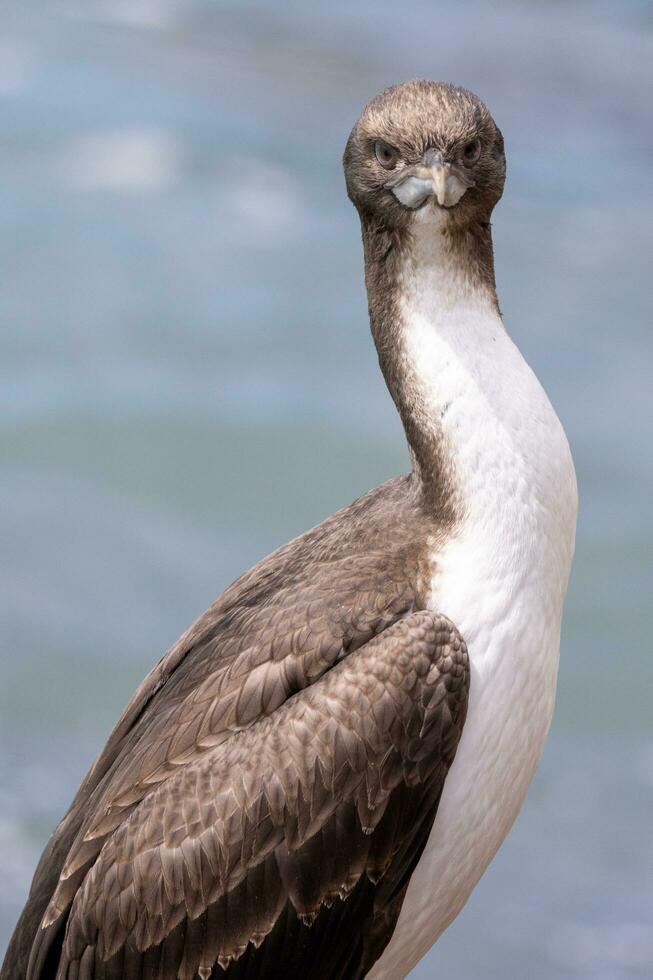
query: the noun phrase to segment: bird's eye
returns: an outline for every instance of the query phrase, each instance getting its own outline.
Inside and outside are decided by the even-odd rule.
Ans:
[[[379,164],[385,169],[392,169],[396,164],[399,158],[399,152],[393,147],[382,140],[377,140],[374,145],[374,153]]]
[[[463,160],[465,164],[470,165],[475,163],[479,159],[481,152],[481,143],[479,139],[474,139],[466,144],[463,149]]]

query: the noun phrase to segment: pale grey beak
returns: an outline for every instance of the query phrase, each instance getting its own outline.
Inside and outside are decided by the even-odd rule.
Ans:
[[[408,208],[415,209],[421,206],[429,196],[434,196],[441,207],[451,207],[459,201],[467,189],[467,184],[463,182],[456,173],[452,172],[450,165],[437,160],[430,166],[420,166],[402,180],[389,187],[399,202]]]

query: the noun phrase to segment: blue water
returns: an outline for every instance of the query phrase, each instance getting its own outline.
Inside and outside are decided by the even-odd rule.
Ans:
[[[557,715],[540,770],[513,832],[458,920],[415,971],[415,979],[623,980],[651,975],[653,738],[651,724],[653,396],[650,316],[652,7],[645,3],[389,3],[309,3],[70,2],[4,3],[0,47],[0,358],[2,687],[0,695],[0,950],[12,929],[43,844],[136,684],[165,649],[232,579],[268,551],[408,464],[401,431],[376,366],[367,329],[358,223],[344,193],[339,155],[363,102],[386,84],[421,75],[463,83],[485,97],[505,135],[510,177],[494,221],[499,292],[508,328],[542,379],[569,433],[582,493],[577,555],[565,619]]]

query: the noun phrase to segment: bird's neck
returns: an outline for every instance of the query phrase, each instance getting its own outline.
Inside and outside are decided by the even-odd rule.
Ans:
[[[464,386],[464,376],[481,359],[490,357],[498,334],[505,334],[499,315],[495,288],[492,243],[489,222],[461,229],[450,226],[448,216],[426,207],[416,214],[410,229],[394,234],[363,221],[366,274],[371,326],[381,369],[404,426],[416,478],[428,508],[440,522],[454,523],[459,509],[455,464],[457,452],[456,433],[447,416],[457,392],[452,391],[452,383]]]

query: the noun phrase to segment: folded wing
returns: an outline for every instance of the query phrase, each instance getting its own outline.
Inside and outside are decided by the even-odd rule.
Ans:
[[[119,824],[100,826],[100,852],[69,874],[82,876],[75,886],[57,975],[61,978],[154,976],[165,980],[216,977],[362,977],[379,955],[392,934],[407,884],[431,828],[446,774],[454,756],[465,718],[469,677],[466,647],[454,626],[443,617],[424,611],[405,615],[346,656],[311,685],[245,727],[230,728],[227,736],[188,758],[139,801],[118,804]]]

